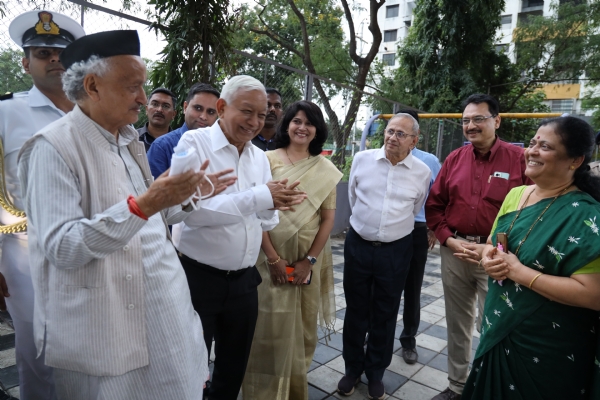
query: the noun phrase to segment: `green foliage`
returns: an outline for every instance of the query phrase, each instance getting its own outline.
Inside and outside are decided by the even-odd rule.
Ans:
[[[341,88],[329,84],[324,80],[315,77],[313,98],[323,109],[329,120],[332,135],[337,147],[332,159],[335,164],[342,166],[345,161],[344,154],[346,144],[362,99],[361,91],[365,88],[368,73],[382,39],[377,20],[377,13],[384,3],[384,0],[369,0],[370,29],[373,35],[373,41],[366,56],[357,53],[357,44],[351,10],[346,0],[341,1],[342,9],[332,0],[271,0],[252,9],[244,8],[244,25],[249,32],[240,32],[239,48],[249,50],[255,53],[327,78],[351,85],[359,90],[344,92]],[[344,120],[340,121],[329,100],[337,94],[342,94],[347,104]],[[350,27],[349,43],[345,41],[342,25],[343,16]],[[277,86],[281,87],[303,87],[302,82],[291,80]]]
[[[21,61],[23,57],[23,52],[20,50],[16,50],[8,48],[0,51],[0,94],[3,94],[7,92],[16,92],[27,91],[33,86],[33,82],[31,76],[25,73],[22,67]]]
[[[230,12],[230,0],[190,0],[185,2],[174,0],[149,0],[148,4],[156,7],[151,16],[155,21],[150,28],[163,34],[167,44],[161,53],[163,58],[155,64],[150,78],[154,87],[163,86],[168,88],[182,98],[196,81],[214,84],[218,81],[217,71],[227,74],[228,57],[232,49],[232,36],[235,30],[236,15]],[[179,111],[177,124],[182,123],[183,119],[183,113]]]
[[[399,67],[391,74],[381,65],[377,71],[383,96],[428,112],[460,112],[465,98],[474,93],[489,93],[499,100],[502,112],[550,112],[549,108],[543,104],[545,96],[541,89],[540,74],[530,76],[529,72],[535,69],[551,46],[532,41],[526,43],[527,52],[521,50],[517,63],[512,63],[507,53],[495,51],[496,33],[500,25],[500,16],[504,8],[504,1],[483,2],[476,0],[457,2],[450,0],[417,2],[414,23],[407,37],[398,52]],[[504,119],[497,133],[506,140],[521,142],[529,140],[539,121],[532,119]],[[432,152],[437,143],[438,122],[425,120],[421,124],[424,148]],[[463,139],[460,126],[449,122],[444,124],[444,146],[460,145]],[[391,113],[389,104],[375,101],[373,107],[384,112]],[[553,28],[551,36],[557,39],[564,35],[563,28]],[[565,62],[555,62],[556,71],[568,69]],[[538,23],[532,31],[539,30],[541,22],[534,18],[530,21]],[[557,19],[544,19],[545,24],[555,23]],[[523,38],[522,30],[514,37]],[[529,30],[529,38],[534,36]],[[547,51],[539,51],[540,46]]]
[[[561,80],[567,80],[578,79],[583,73],[588,78],[600,78],[600,38],[597,34],[600,24],[600,5],[597,1],[587,2],[572,1],[572,2],[551,3],[551,15],[545,16],[531,16],[519,24],[513,35],[516,47],[517,66],[524,74],[537,82],[555,82]]]
[[[300,20],[290,9],[289,3],[285,0],[273,0],[263,5],[256,5],[253,9],[245,6],[240,10],[245,27],[236,34],[234,41],[235,47],[298,69],[306,69],[304,57],[304,45]],[[342,82],[348,82],[353,71],[352,62],[348,54],[347,44],[344,43],[344,35],[342,27],[343,10],[331,0],[302,0],[293,2],[305,17],[307,34],[310,38],[309,49],[315,70],[315,73]],[[302,99],[303,94],[302,88],[305,84],[303,76],[294,72],[246,59],[240,59],[236,72],[249,74],[271,86],[277,87],[284,96],[284,105]],[[340,92],[338,86],[323,84],[327,98],[331,98]],[[319,103],[322,99],[314,98]]]

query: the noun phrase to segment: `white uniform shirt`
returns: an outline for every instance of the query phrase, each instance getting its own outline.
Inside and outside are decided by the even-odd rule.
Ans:
[[[12,99],[0,101],[0,136],[4,149],[5,177],[6,187],[13,202],[18,209],[23,210],[23,205],[20,190],[20,184],[17,174],[17,158],[19,151],[25,142],[31,138],[36,132],[62,117],[66,114],[59,109],[34,85],[29,92],[15,93]],[[0,209],[0,223],[6,224],[17,223],[20,219],[8,213],[4,209]]]
[[[424,204],[428,191],[431,176],[431,172],[427,165],[409,153],[405,159],[394,165],[386,158],[384,148],[359,152],[355,156],[351,168],[349,186],[349,199],[352,212],[350,223],[352,227],[363,239],[371,241],[390,242],[400,239],[410,234],[414,228],[414,218]]]
[[[250,142],[246,143],[241,155],[236,147],[229,143],[217,122],[210,127],[187,131],[181,138],[179,143],[196,149],[202,161],[209,159],[208,173],[212,173],[229,168],[234,168],[233,174],[238,177],[237,181],[220,195],[202,201],[202,208],[194,212],[178,227],[174,228],[174,232],[181,229],[174,237],[174,243],[178,250],[187,256],[200,262],[222,270],[237,270],[253,266],[258,257],[262,240],[262,231],[272,230],[279,222],[277,211],[269,209],[274,207],[272,197],[266,183],[272,179],[269,162],[264,152]]]

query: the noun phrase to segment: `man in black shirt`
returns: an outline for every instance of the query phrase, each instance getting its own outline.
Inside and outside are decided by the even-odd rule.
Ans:
[[[283,115],[282,98],[281,94],[277,89],[271,88],[266,88],[268,104],[268,110],[263,129],[261,131],[252,141],[253,144],[264,151],[275,149],[274,137],[276,132],[277,125]]]

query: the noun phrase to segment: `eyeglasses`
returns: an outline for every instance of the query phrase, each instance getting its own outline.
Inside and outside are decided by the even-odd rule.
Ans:
[[[162,104],[156,101],[152,101],[149,105],[153,108],[161,108],[165,111],[167,111],[171,110],[172,106],[170,104],[166,103],[162,103]]]
[[[413,137],[417,136],[405,133],[401,131],[396,131],[392,129],[387,129],[386,128],[385,133],[391,136],[395,136],[394,135],[399,139],[404,139],[410,136]]]
[[[483,116],[478,116],[471,118],[463,118],[462,121],[462,125],[464,126],[468,126],[472,121],[474,125],[479,125],[481,124],[486,120],[490,118],[494,118],[496,116],[494,115],[493,115],[485,117]]]

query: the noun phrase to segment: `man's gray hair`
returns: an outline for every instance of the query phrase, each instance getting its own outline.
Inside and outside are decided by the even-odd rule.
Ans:
[[[62,82],[63,90],[69,100],[75,103],[85,98],[87,95],[84,88],[84,80],[86,75],[91,74],[102,76],[108,72],[109,68],[109,61],[105,58],[100,58],[94,54],[88,60],[74,63],[69,69],[64,72],[62,76]]]
[[[393,120],[401,118],[408,118],[413,121],[413,125],[412,130],[414,135],[419,135],[419,124],[417,120],[411,115],[407,113],[398,113],[393,116],[392,116],[388,122],[388,124],[392,122]]]
[[[266,96],[266,91],[264,85],[258,80],[250,76],[244,75],[239,75],[233,77],[224,85],[222,89],[220,98],[225,100],[227,103],[231,103],[239,91],[248,91],[257,90],[262,91]]]

